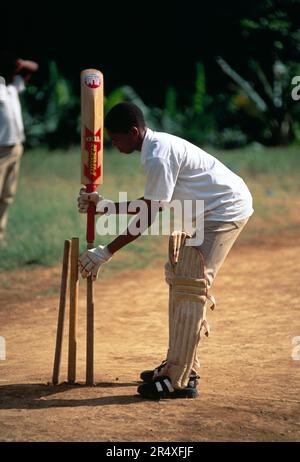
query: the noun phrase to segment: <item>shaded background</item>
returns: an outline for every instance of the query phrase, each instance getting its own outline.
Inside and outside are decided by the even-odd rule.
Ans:
[[[78,118],[79,108],[79,74],[82,69],[90,67],[99,68],[105,75],[105,93],[107,97],[125,85],[129,86],[149,109],[149,118],[154,128],[174,133],[200,144],[217,144],[221,147],[238,147],[255,140],[268,145],[285,144],[299,139],[299,128],[296,124],[285,137],[270,132],[269,116],[281,119],[280,110],[269,101],[267,114],[260,114],[253,102],[221,68],[217,61],[220,56],[266,100],[267,86],[258,75],[257,65],[270,86],[274,89],[274,64],[277,60],[285,66],[285,105],[291,106],[291,76],[300,74],[300,0],[227,0],[212,0],[208,2],[187,1],[183,2],[105,2],[68,5],[48,3],[34,7],[29,4],[18,6],[17,11],[10,5],[2,6],[3,17],[9,18],[1,29],[1,47],[12,50],[21,57],[36,60],[40,65],[40,70],[31,80],[30,96],[24,96],[25,124],[30,145],[45,143],[51,147],[79,142]],[[55,92],[62,93],[53,83],[65,79],[69,94],[52,104],[57,114],[55,132],[49,133],[49,128],[38,127],[32,128],[32,122],[37,125],[45,113],[48,120],[54,115],[45,107]],[[134,96],[120,92],[107,101],[106,108],[123,99],[134,100]],[[288,113],[299,119],[299,110],[295,103]],[[50,63],[55,63],[56,71],[49,69]],[[225,129],[224,143],[219,142]],[[48,134],[36,134],[39,130]]]
[[[272,58],[272,46],[277,34],[259,33],[251,37],[240,25],[241,18],[250,18],[257,19],[269,12],[283,11],[287,13],[293,28],[300,28],[300,5],[298,1],[281,0],[277,1],[245,0],[212,0],[208,2],[187,1],[183,2],[152,2],[148,4],[140,2],[105,2],[94,3],[89,9],[80,4],[75,4],[66,9],[49,2],[42,5],[37,9],[27,4],[18,6],[18,13],[14,15],[13,6],[1,6],[11,18],[1,29],[1,33],[5,36],[2,43],[7,39],[7,47],[13,49],[18,53],[36,60],[41,64],[40,78],[47,76],[47,62],[52,59],[57,61],[65,76],[75,82],[81,69],[91,66],[100,67],[105,74],[107,92],[124,83],[132,84],[148,104],[163,104],[166,88],[171,84],[178,86],[185,92],[192,91],[195,71],[195,62],[204,60],[209,74],[208,85],[213,89],[223,86],[219,79],[222,74],[214,62],[215,56],[222,55],[242,69],[250,56],[256,56],[269,62]],[[285,50],[299,59],[299,50]]]

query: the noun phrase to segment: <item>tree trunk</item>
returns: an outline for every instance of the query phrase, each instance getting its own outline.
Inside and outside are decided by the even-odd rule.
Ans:
[[[272,139],[272,145],[288,145],[293,138],[292,123],[292,121],[289,115],[289,114],[286,113],[279,117],[273,120],[273,123],[271,123]]]

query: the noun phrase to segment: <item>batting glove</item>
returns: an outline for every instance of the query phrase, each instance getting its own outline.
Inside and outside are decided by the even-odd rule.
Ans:
[[[109,215],[115,212],[114,202],[109,200],[105,200],[97,191],[91,193],[87,193],[85,187],[80,189],[78,199],[77,197],[78,209],[79,213],[87,213],[87,209],[92,202],[95,206],[95,213],[99,215]]]
[[[93,280],[97,279],[99,271],[104,263],[108,262],[112,257],[112,255],[107,248],[107,246],[101,246],[101,245],[93,249],[89,249],[83,253],[80,257],[78,261],[79,267],[80,272],[83,278],[86,278],[91,275]]]
[[[104,198],[96,191],[91,193],[87,193],[85,187],[84,187],[80,189],[78,198],[77,199],[79,213],[87,213],[88,208],[91,203],[95,205],[97,208],[97,204]]]

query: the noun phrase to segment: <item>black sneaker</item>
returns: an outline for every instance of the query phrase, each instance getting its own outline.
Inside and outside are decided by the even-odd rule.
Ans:
[[[151,383],[157,376],[161,370],[165,365],[167,362],[167,360],[164,360],[158,367],[153,370],[146,370],[142,372],[141,371],[140,377],[143,382],[147,383]],[[200,378],[196,373],[192,372],[190,376],[190,380],[188,386],[188,387],[192,387],[196,388],[199,382],[198,379],[201,379]]]
[[[199,396],[199,393],[196,386],[190,386],[190,381],[186,388],[182,389],[174,389],[171,382],[169,378],[165,376],[161,376],[156,379],[150,383],[144,383],[139,386],[137,390],[141,397],[147,399],[159,400],[162,399],[188,398],[195,398]]]
[[[147,383],[151,383],[156,376],[158,375],[161,370],[165,365],[167,361],[165,359],[158,367],[152,370],[146,370],[142,372],[141,371],[140,377],[142,381]]]

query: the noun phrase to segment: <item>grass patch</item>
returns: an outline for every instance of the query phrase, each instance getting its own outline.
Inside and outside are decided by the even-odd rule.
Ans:
[[[81,251],[85,248],[85,237],[86,217],[78,213],[76,201],[80,184],[80,151],[78,147],[67,151],[55,151],[35,150],[26,152],[22,160],[20,180],[16,200],[9,210],[9,222],[6,242],[0,244],[0,269],[4,270],[33,265],[51,266],[60,262],[64,240],[76,236],[80,237]],[[217,157],[231,169],[244,178],[254,197],[255,213],[247,228],[247,232],[241,234],[241,240],[255,239],[262,234],[266,235],[300,227],[299,219],[300,191],[299,173],[300,169],[300,153],[297,147],[278,148],[270,149],[253,146],[246,149],[222,152],[208,149],[210,153]],[[105,151],[104,184],[99,189],[103,196],[117,201],[119,191],[128,191],[128,200],[142,196],[145,180],[138,153],[130,156],[122,155],[113,150]],[[154,259],[165,258],[167,250],[166,237],[145,237],[139,239],[122,251],[115,261],[114,268],[139,268],[147,265]],[[107,243],[113,238],[97,236],[97,243]]]

